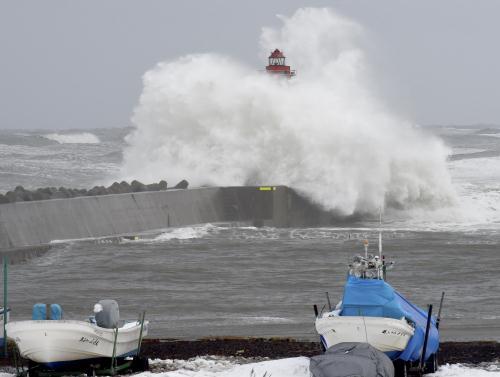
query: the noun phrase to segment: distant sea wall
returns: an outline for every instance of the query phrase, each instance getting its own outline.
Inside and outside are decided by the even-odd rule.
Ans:
[[[245,186],[243,187],[217,187],[131,193],[49,200],[8,203],[0,205],[0,251],[47,246],[51,241],[137,234],[137,233],[165,228],[207,223],[226,222],[248,222],[257,226],[273,226],[277,227],[300,226],[310,226],[333,223],[333,216],[285,186],[267,187]]]

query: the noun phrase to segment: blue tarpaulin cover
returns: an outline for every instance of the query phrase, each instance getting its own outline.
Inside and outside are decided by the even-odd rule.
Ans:
[[[356,316],[381,317],[399,319],[404,317],[414,323],[415,327],[415,332],[404,351],[389,355],[393,359],[399,359],[407,361],[415,361],[419,360],[423,348],[427,321],[427,312],[418,307],[410,302],[385,281],[376,279],[362,279],[349,275],[344,288],[344,292],[342,304],[341,316]],[[439,349],[439,334],[434,316],[431,320],[431,324],[425,358],[426,360]]]

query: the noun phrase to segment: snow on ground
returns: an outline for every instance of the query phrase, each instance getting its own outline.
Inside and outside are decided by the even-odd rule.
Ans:
[[[494,364],[488,366],[480,367],[475,367],[467,366],[459,364],[454,364],[450,365],[448,364],[440,367],[436,373],[427,375],[429,377],[494,377],[500,377],[500,365]]]
[[[254,362],[250,359],[229,357],[222,357],[207,356],[199,357],[188,360],[150,360],[151,371],[138,374],[133,377],[311,377],[309,370],[309,359],[305,357],[292,358]],[[500,377],[500,363],[482,365],[475,367],[458,364],[440,366],[437,373],[425,375],[427,377]],[[15,377],[13,373],[0,372],[0,377]]]
[[[277,377],[309,377],[309,359],[305,357],[292,358],[276,360],[270,360],[254,363],[236,364],[232,361],[222,358],[211,358],[199,357],[188,361],[172,360],[164,361],[166,368],[175,363],[181,368],[174,371],[156,373],[146,372],[137,375],[143,377],[160,377],[245,377]],[[152,366],[156,369],[158,368],[157,361],[153,361]]]
[[[309,359],[305,357],[291,358],[276,360],[269,360],[258,362],[252,362],[248,359],[242,359],[240,360],[216,357],[198,357],[187,361],[179,360],[155,360],[151,362],[152,369],[157,371],[156,373],[148,372],[142,373],[137,376],[146,377],[241,377],[310,377],[309,368]],[[426,375],[432,377],[500,377],[500,364],[491,364],[474,367],[458,364],[440,366],[437,373]]]

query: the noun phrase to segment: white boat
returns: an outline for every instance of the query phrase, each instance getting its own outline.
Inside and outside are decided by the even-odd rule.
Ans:
[[[318,332],[326,349],[334,345],[345,342],[351,342],[368,343],[377,349],[383,352],[403,351],[414,333],[414,329],[404,318],[399,320],[391,318],[354,316],[340,316],[327,313],[317,319],[315,325]]]
[[[4,314],[5,316],[4,308],[0,308],[0,346],[3,347],[4,345],[4,336],[3,332],[4,320]],[[8,322],[10,316],[9,314],[11,309],[7,309],[6,313],[7,319]]]
[[[349,265],[349,269],[341,300],[332,311],[328,292],[327,295],[328,313],[318,313],[318,306],[314,306],[316,317],[315,326],[325,350],[340,343],[367,343],[390,357],[398,366],[406,371],[408,367],[424,368],[426,372],[432,373],[437,369],[436,355],[439,345],[439,334],[438,327],[440,313],[436,320],[431,316],[432,307],[425,311],[413,304],[386,282],[386,272],[393,264],[387,264],[382,253],[382,236],[379,232],[379,255],[368,254],[368,241],[364,241],[365,251],[365,256],[357,255]],[[406,375],[399,368],[397,374]]]
[[[386,303],[387,299],[379,290],[384,292],[388,289],[384,283],[386,267],[381,254],[381,235],[379,241],[380,256],[368,255],[368,242],[365,240],[365,256],[356,256],[349,266],[349,273],[343,299],[346,298],[346,288],[350,282],[357,285],[354,302],[361,305],[356,314],[356,308],[352,308],[347,315],[342,300],[335,309],[316,317],[315,326],[323,345],[327,349],[337,344],[346,342],[367,343],[379,350],[387,353],[404,351],[415,332],[414,324],[404,317],[398,318],[390,318],[374,314],[377,310],[373,303],[380,299],[380,304]],[[372,314],[362,316],[362,310]],[[361,306],[366,301],[367,307]]]
[[[20,352],[21,356],[37,363],[43,364],[49,367],[58,367],[67,363],[99,358],[112,358],[116,331],[112,328],[103,328],[89,322],[73,320],[28,320],[7,323],[7,336],[15,342]],[[141,321],[127,323],[117,329],[115,357],[123,357],[135,355],[139,345],[141,334]],[[144,321],[142,336],[146,336],[148,331],[148,322]]]

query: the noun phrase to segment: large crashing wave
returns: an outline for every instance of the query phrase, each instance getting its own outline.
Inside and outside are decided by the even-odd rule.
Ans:
[[[185,56],[173,61],[161,63],[144,75],[144,89],[132,119],[136,128],[126,139],[129,145],[124,151],[123,177],[154,181],[165,177],[174,182],[185,178],[195,185],[285,184],[293,187],[328,209],[333,209],[345,214],[375,211],[382,205],[399,208],[437,207],[449,204],[454,198],[445,162],[448,151],[438,139],[430,136],[390,113],[369,90],[365,59],[359,42],[363,32],[360,26],[328,9],[309,9],[300,9],[291,17],[280,17],[283,23],[281,29],[263,28],[260,42],[263,57],[277,47],[284,50],[297,74],[295,78],[272,77],[224,56],[213,54],[201,54]]]

